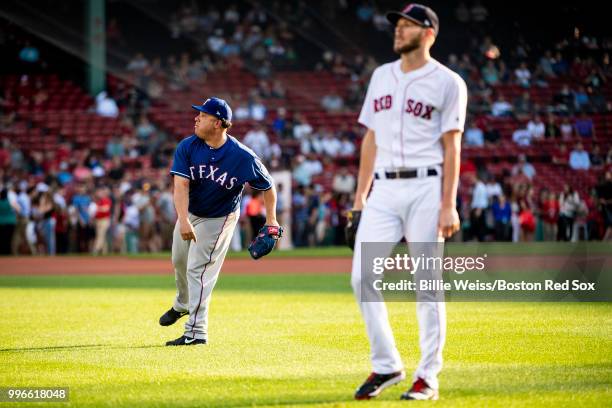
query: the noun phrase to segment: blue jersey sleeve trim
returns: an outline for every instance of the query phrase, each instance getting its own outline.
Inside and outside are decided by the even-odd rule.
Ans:
[[[273,187],[271,186],[269,187],[264,189],[260,189],[253,186],[249,183],[249,185],[252,189],[260,191],[267,191],[271,189]]]
[[[172,174],[175,174],[181,176],[190,180],[191,180],[191,177],[188,175],[187,175],[173,170],[169,172]]]

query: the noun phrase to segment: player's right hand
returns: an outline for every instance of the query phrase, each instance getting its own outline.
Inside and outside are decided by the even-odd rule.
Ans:
[[[187,219],[188,220],[180,221],[179,223],[179,227],[181,236],[183,240],[187,241],[192,240],[196,243],[196,238],[195,231],[190,221]]]

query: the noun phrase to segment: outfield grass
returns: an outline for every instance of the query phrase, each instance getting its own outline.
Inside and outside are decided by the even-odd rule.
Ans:
[[[172,276],[120,276],[0,277],[0,386],[69,386],[72,406],[177,407],[280,405],[303,406],[405,406],[410,403],[396,401],[408,385],[408,381],[385,392],[379,399],[367,403],[351,401],[354,389],[369,374],[368,346],[362,321],[349,288],[349,275],[271,275],[265,276],[222,276],[212,298],[209,346],[166,349],[161,344],[181,334],[182,324],[165,329],[157,325],[158,316],[168,308],[174,293]],[[612,399],[612,305],[608,303],[449,303],[445,367],[441,377],[441,398],[434,407],[481,406],[486,407],[537,406],[610,406]],[[409,373],[418,362],[416,319],[413,303],[391,303],[389,307],[398,345]]]

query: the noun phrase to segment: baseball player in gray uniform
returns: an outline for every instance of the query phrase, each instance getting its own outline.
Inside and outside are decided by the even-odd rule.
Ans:
[[[418,4],[410,4],[401,11],[387,13],[387,18],[395,26],[393,47],[400,59],[380,66],[373,73],[359,119],[367,129],[362,145],[357,190],[352,214],[353,227],[357,224],[353,258],[352,285],[364,319],[371,348],[372,373],[356,392],[355,399],[367,399],[375,397],[388,387],[403,380],[406,374],[389,323],[385,302],[369,302],[361,298],[361,289],[366,279],[361,270],[361,242],[397,242],[404,236],[410,245],[441,242],[459,229],[459,218],[455,208],[460,162],[460,146],[467,106],[467,92],[465,83],[459,76],[432,58],[429,51],[439,32],[438,16],[428,7]],[[432,297],[417,298],[416,306],[419,329],[421,358],[413,378],[413,386],[400,397],[410,400],[438,399],[438,374],[441,369],[446,326],[445,304]]]
[[[183,335],[175,340],[169,341],[165,345],[176,346],[206,344],[208,337],[208,313],[211,296],[240,215],[240,202],[245,182],[254,189],[263,191],[266,211],[266,225],[256,239],[270,239],[262,243],[265,248],[261,251],[261,245],[256,245],[258,258],[269,252],[280,235],[276,214],[276,192],[272,178],[255,153],[226,132],[231,126],[232,111],[226,101],[215,97],[207,99],[202,105],[191,106],[199,112],[195,119],[194,134],[182,140],[177,146],[171,171],[174,178],[174,202],[178,217],[173,236],[172,255],[177,291],[173,306],[158,320],[161,326],[173,325],[182,316],[189,315]]]

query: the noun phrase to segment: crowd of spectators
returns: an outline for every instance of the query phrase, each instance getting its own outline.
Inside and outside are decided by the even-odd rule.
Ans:
[[[560,193],[543,186],[538,192],[530,182],[535,175],[535,168],[521,156],[518,162],[509,174],[495,177],[488,173],[470,172],[463,176],[464,182],[471,184],[468,193],[458,199],[458,210],[462,219],[462,231],[454,237],[455,240],[500,241],[518,242],[547,241],[612,240],[611,218],[612,214],[612,170],[607,170],[596,185],[591,188],[588,195],[582,195],[572,186],[566,183]]]

